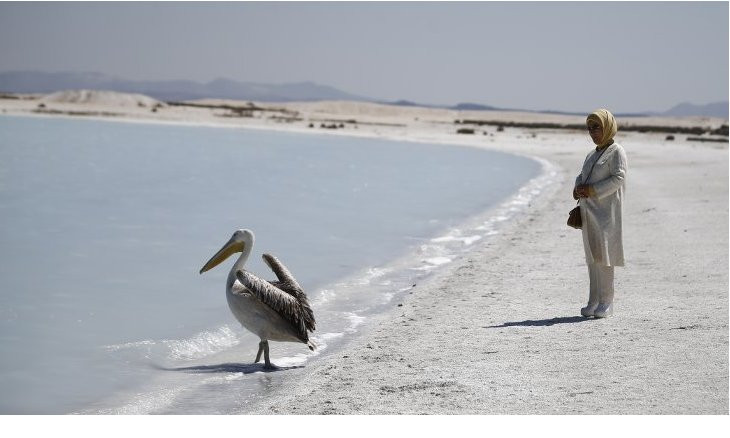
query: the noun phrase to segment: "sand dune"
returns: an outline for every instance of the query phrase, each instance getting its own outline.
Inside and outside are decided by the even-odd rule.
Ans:
[[[62,103],[85,104],[89,106],[111,106],[124,108],[127,107],[134,107],[151,108],[157,106],[166,106],[166,104],[148,96],[140,94],[121,93],[113,91],[93,90],[66,90],[49,94],[40,99],[41,102],[46,104],[53,103]]]
[[[26,95],[21,99],[9,99],[8,95],[0,96],[0,112],[7,114],[26,114],[35,112],[70,111],[82,112],[89,115],[96,113],[139,120],[250,127],[267,127],[275,124],[277,129],[297,129],[328,120],[387,126],[409,126],[417,130],[434,130],[443,131],[450,125],[452,132],[456,131],[456,121],[468,120],[495,123],[530,124],[579,125],[583,124],[583,116],[546,113],[511,111],[461,111],[433,108],[401,106],[362,102],[338,101],[270,103],[217,99],[203,99],[186,102],[181,105],[169,105],[144,95],[95,90],[67,90],[43,96]],[[700,127],[706,129],[716,129],[728,123],[726,119],[707,117],[630,117],[619,120],[623,127],[638,126]],[[235,112],[231,108],[247,109],[253,107],[253,111]],[[44,105],[44,111],[37,110],[40,104]],[[288,128],[281,123],[288,123]]]

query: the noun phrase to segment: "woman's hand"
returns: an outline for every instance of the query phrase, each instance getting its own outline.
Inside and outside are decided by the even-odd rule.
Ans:
[[[586,198],[591,196],[591,192],[592,192],[591,188],[589,185],[581,184],[583,185],[578,185],[574,190],[574,197],[575,199],[582,198]]]

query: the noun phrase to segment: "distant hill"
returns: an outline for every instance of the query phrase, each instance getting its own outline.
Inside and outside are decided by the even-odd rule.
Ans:
[[[367,98],[342,91],[335,88],[310,82],[274,84],[243,82],[220,78],[207,83],[182,80],[160,81],[131,81],[97,73],[73,73],[69,72],[51,73],[21,71],[0,73],[0,92],[21,93],[50,93],[62,90],[91,89],[143,94],[164,101],[174,101],[206,98],[248,100],[270,102],[298,101],[340,100],[373,101]]]
[[[661,114],[667,116],[697,116],[720,117],[728,118],[728,111],[729,101],[723,101],[721,102],[716,102],[703,105],[695,105],[687,102],[681,103]]]
[[[459,103],[455,105],[434,105],[426,104],[405,100],[400,100],[391,102],[385,101],[378,102],[383,104],[408,107],[417,107],[434,108],[455,110],[468,111],[484,111],[489,110],[510,111],[514,110],[500,108],[476,103]]]
[[[384,101],[378,103],[380,103],[388,105],[398,106],[411,107],[430,107],[427,105],[418,103],[406,100],[397,100],[399,101],[394,101],[390,102]]]
[[[474,111],[499,110],[498,108],[491,106],[473,103],[460,103],[450,108],[457,110]]]

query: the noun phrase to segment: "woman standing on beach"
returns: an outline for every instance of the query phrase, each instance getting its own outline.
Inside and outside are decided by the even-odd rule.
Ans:
[[[574,199],[579,199],[582,224],[582,235],[590,282],[588,305],[580,310],[583,316],[607,317],[613,314],[614,284],[614,266],[624,266],[624,258],[622,240],[622,216],[625,180],[627,168],[627,160],[624,148],[613,140],[618,128],[615,118],[608,110],[600,109],[590,114],[586,120],[588,132],[596,146],[586,157],[582,170],[576,179],[573,194]]]

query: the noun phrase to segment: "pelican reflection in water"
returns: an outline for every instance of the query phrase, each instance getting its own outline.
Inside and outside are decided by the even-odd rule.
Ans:
[[[306,344],[312,351],[316,347],[309,339],[308,333],[315,330],[315,319],[306,295],[288,269],[275,256],[263,254],[263,260],[275,274],[279,281],[266,281],[244,270],[244,266],[253,248],[254,242],[254,235],[252,231],[245,229],[236,231],[230,239],[200,270],[201,274],[213,268],[235,253],[242,253],[229,272],[226,284],[226,296],[229,307],[236,319],[247,329],[258,336],[260,340],[255,362],[259,362],[263,352],[266,369],[277,368],[270,362],[268,341],[291,342],[300,342]]]

